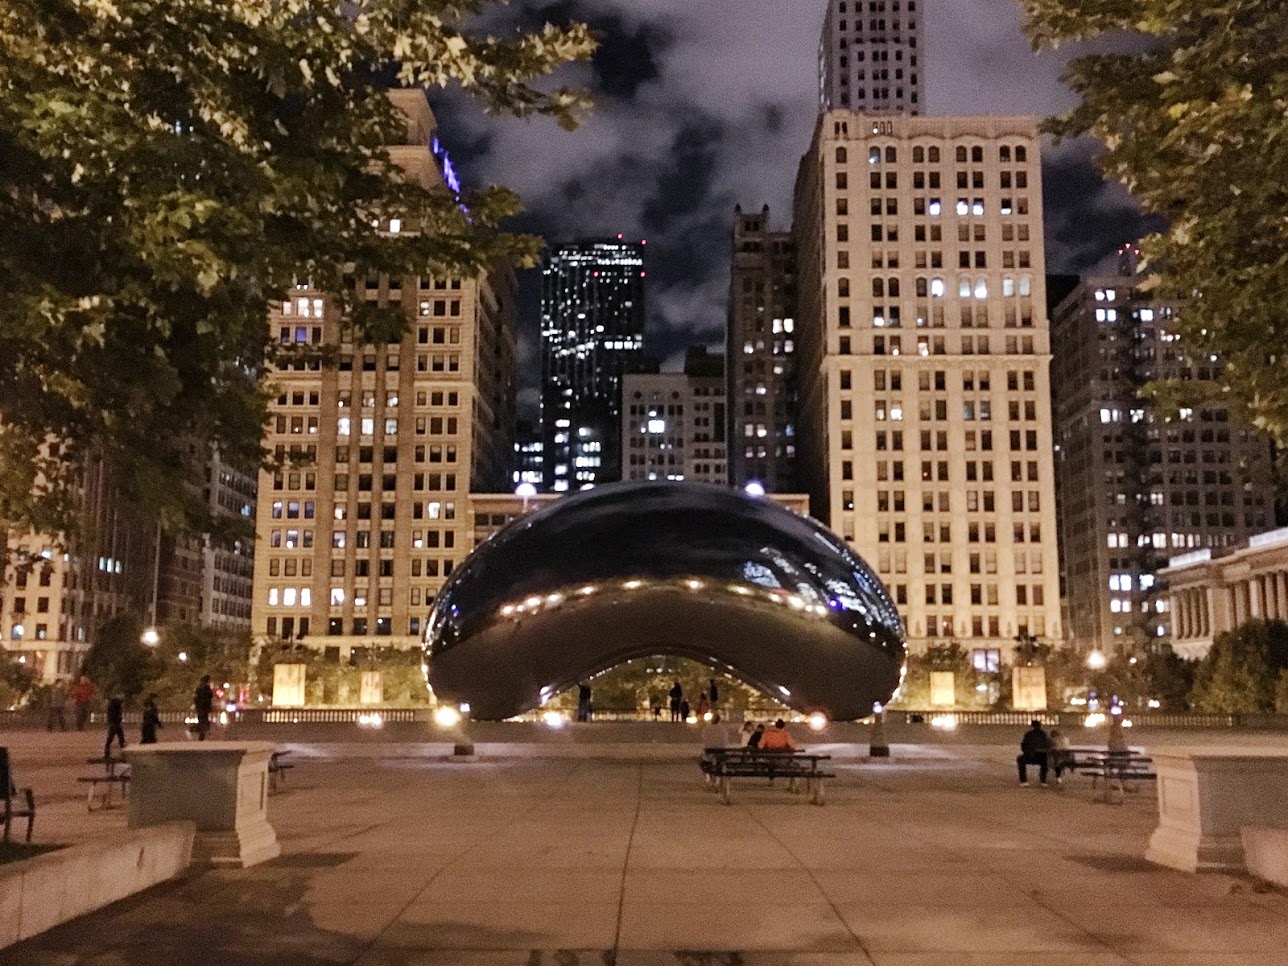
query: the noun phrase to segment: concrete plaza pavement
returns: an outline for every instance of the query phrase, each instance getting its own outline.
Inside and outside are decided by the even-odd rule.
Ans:
[[[298,963],[634,966],[685,964],[760,966],[1020,966],[1279,966],[1288,961],[1288,896],[1235,875],[1189,875],[1152,866],[1141,858],[1156,815],[1152,787],[1109,806],[1078,778],[1059,788],[1016,788],[1010,746],[951,743],[897,746],[890,761],[840,763],[822,809],[780,788],[744,780],[728,808],[706,789],[692,760],[503,759],[462,762],[380,755],[375,745],[356,755],[323,750],[301,759],[269,811],[285,853],[278,860],[244,871],[197,871],[0,953],[2,964],[127,963]],[[51,792],[37,828],[39,840],[64,840],[125,823],[121,811],[87,814],[72,778],[85,770],[60,737],[31,736],[28,779]]]

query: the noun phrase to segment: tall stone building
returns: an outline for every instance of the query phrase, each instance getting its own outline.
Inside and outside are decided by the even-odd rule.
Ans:
[[[893,112],[915,115],[924,113],[924,41],[923,14],[916,0],[828,0],[819,51],[820,104],[822,111],[850,109],[871,113]]]
[[[800,465],[814,511],[876,567],[900,606],[913,647],[954,638],[988,667],[1022,635],[1061,640],[1048,364],[1050,360],[1045,302],[1039,135],[1033,119],[1018,117],[919,118],[834,111],[822,114],[797,179],[795,214],[801,392]]]
[[[683,373],[628,374],[624,377],[622,429],[622,480],[685,480],[725,485],[728,480],[726,433],[727,428],[725,375],[722,357],[708,355],[703,347],[690,348]]]
[[[797,359],[795,253],[792,232],[772,230],[768,206],[753,215],[736,208],[732,238],[732,266],[726,334],[726,355],[729,409],[729,482],[738,487],[756,480],[770,492],[795,492],[796,486]]]
[[[1056,430],[1059,512],[1068,630],[1078,644],[1127,654],[1170,639],[1171,624],[1166,592],[1156,578],[1169,559],[1189,552],[1230,548],[1274,526],[1271,450],[1267,437],[1234,421],[1226,407],[1214,405],[1182,409],[1176,416],[1160,414],[1139,392],[1153,380],[1210,381],[1218,375],[1219,361],[1189,357],[1172,323],[1177,306],[1159,302],[1143,289],[1133,250],[1121,251],[1117,269],[1085,277],[1055,310],[1052,322],[1054,358],[1052,385]]]
[[[176,537],[162,531],[145,509],[128,506],[113,485],[110,472],[100,459],[89,457],[79,473],[79,533],[67,541],[44,534],[9,535],[0,572],[0,646],[34,669],[43,683],[75,677],[104,622],[126,612],[161,630],[179,623],[236,633],[250,629],[251,544],[214,545],[207,537]],[[250,521],[254,502],[254,480],[195,443],[191,449],[193,459],[205,462],[208,483],[204,493],[214,515]]]
[[[332,365],[298,363],[270,374],[276,393],[264,445],[280,457],[305,456],[297,467],[260,474],[252,631],[264,643],[293,640],[347,654],[355,646],[418,646],[429,604],[468,541],[467,498],[471,489],[509,490],[514,438],[515,278],[508,265],[476,278],[376,277],[355,280],[362,298],[400,308],[409,322],[401,341],[384,345],[356,344],[324,292],[299,286],[268,321],[281,341],[334,347],[339,359]],[[442,182],[443,162],[435,151],[435,120],[421,91],[394,91],[390,94],[407,116],[407,139],[390,150],[408,177],[429,184]]]
[[[617,479],[621,464],[620,428],[622,377],[626,372],[638,371],[643,359],[645,242],[624,242],[619,235],[616,241],[586,241],[552,246],[542,266],[541,346],[542,350],[541,424],[546,487],[559,493]]]

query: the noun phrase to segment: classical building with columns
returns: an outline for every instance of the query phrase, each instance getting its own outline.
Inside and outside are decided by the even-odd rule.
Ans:
[[[1166,584],[1172,617],[1173,649],[1185,658],[1199,658],[1206,654],[1216,636],[1234,629],[1251,620],[1288,620],[1288,527],[1253,536],[1242,546],[1218,554],[1207,548],[1173,558],[1159,576]]]

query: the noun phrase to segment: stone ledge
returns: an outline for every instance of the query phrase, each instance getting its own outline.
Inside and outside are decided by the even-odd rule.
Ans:
[[[104,833],[72,846],[0,867],[0,948],[5,948],[68,921],[97,910],[182,873],[190,864],[196,826],[190,822],[173,822],[155,826]]]
[[[1288,888],[1288,828],[1252,825],[1243,827],[1241,833],[1246,868],[1251,875],[1282,888]]]

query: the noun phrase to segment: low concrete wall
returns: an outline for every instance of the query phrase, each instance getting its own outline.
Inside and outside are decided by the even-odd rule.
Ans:
[[[156,826],[105,833],[78,844],[0,867],[0,948],[6,947],[179,875],[189,867],[196,828],[191,822],[174,822]]]
[[[1288,828],[1265,826],[1246,826],[1241,829],[1241,834],[1247,871],[1254,876],[1282,888],[1288,888]]]

